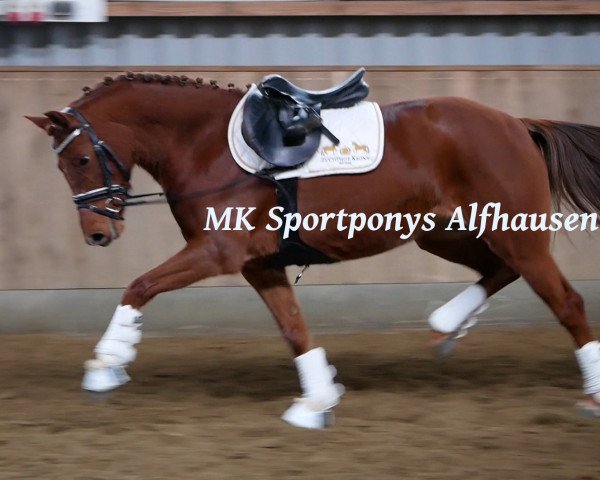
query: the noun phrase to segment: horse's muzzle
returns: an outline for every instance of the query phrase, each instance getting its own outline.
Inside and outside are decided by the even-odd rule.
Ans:
[[[100,246],[105,247],[112,243],[112,241],[118,238],[124,229],[124,222],[111,219],[101,215],[97,215],[86,209],[79,209],[81,227],[85,242],[89,245],[94,246]]]
[[[107,246],[111,243],[112,239],[110,236],[108,236],[101,232],[96,232],[87,237],[86,241],[89,245],[96,246],[103,246],[103,247]]]

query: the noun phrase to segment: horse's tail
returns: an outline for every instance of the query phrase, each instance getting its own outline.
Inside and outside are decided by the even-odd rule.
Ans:
[[[541,150],[548,168],[551,192],[558,208],[563,203],[587,213],[600,212],[600,127],[581,124],[543,120],[521,119],[527,127],[532,138]]]

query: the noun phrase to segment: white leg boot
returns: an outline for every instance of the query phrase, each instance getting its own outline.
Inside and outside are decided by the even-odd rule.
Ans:
[[[110,323],[105,333],[95,348],[96,358],[84,363],[85,372],[82,384],[83,389],[96,392],[104,392],[114,389],[130,380],[125,370],[126,366],[135,359],[137,353],[134,346],[141,341],[142,334],[141,329],[141,312],[128,305],[126,306],[119,305],[116,310]]]
[[[589,395],[589,399],[578,403],[577,407],[588,415],[600,418],[600,343],[597,341],[592,341],[583,346],[575,352],[577,360],[581,370],[583,379],[583,389],[585,394]]]
[[[441,307],[435,310],[430,316],[428,320],[431,327],[434,331],[448,335],[444,340],[437,345],[437,350],[440,355],[446,355],[451,352],[455,345],[457,339],[464,337],[470,328],[474,326],[477,322],[476,316],[486,310],[489,306],[486,302],[487,298],[487,294],[484,288],[477,284],[473,284]]]
[[[295,358],[301,386],[303,391],[303,396],[295,401],[293,405],[283,414],[282,419],[292,425],[303,428],[320,429],[333,424],[333,407],[337,405],[344,390],[342,385],[333,382],[336,372],[335,368],[328,364],[324,348],[315,348]]]

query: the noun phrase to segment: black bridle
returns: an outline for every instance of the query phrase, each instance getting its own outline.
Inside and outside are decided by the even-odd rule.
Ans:
[[[122,213],[125,207],[155,204],[174,203],[185,200],[203,197],[221,192],[256,178],[270,181],[278,185],[278,181],[274,179],[270,171],[266,169],[247,176],[242,177],[220,186],[179,196],[175,198],[159,198],[152,200],[139,200],[146,197],[166,197],[165,192],[160,192],[132,195],[126,187],[113,183],[113,172],[110,165],[114,163],[125,181],[129,182],[130,174],[123,163],[109,146],[97,136],[90,124],[78,110],[68,107],[63,112],[72,115],[81,125],[71,132],[58,146],[53,148],[54,153],[59,155],[83,132],[87,133],[99,162],[103,177],[104,186],[75,195],[72,198],[78,209],[87,209],[94,213],[116,220],[124,220]],[[105,208],[97,207],[91,203],[106,198]]]
[[[111,167],[111,163],[116,166],[125,181],[129,181],[130,173],[111,148],[99,138],[89,123],[81,113],[75,109],[70,107],[63,110],[63,112],[72,115],[81,125],[70,133],[60,145],[53,149],[58,156],[81,134],[85,132],[90,139],[102,173],[104,186],[72,196],[73,200],[78,209],[87,209],[93,212],[115,220],[123,220],[122,212],[127,203],[127,199],[131,197],[127,188],[119,184],[113,183],[113,171]],[[106,205],[103,209],[91,203],[106,198]]]

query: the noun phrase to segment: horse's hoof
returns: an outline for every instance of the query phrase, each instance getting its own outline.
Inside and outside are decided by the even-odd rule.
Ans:
[[[96,360],[86,362],[85,371],[81,386],[84,390],[101,393],[110,391],[128,382],[130,379],[123,366],[104,366],[96,365]]]
[[[587,417],[596,418],[600,418],[600,403],[594,400],[592,396],[589,397],[576,403],[576,409],[583,415]]]
[[[444,359],[452,354],[456,348],[457,340],[454,336],[449,335],[444,339],[437,341],[439,342],[434,342],[435,354],[438,359]]]
[[[312,409],[304,402],[300,401],[296,401],[281,417],[284,421],[293,426],[308,429],[323,429],[334,425],[334,414],[332,409],[321,411],[316,411]]]
[[[473,316],[463,322],[456,331],[448,333],[439,332],[434,330],[432,332],[432,343],[435,349],[437,359],[443,359],[452,354],[456,346],[458,340],[466,336],[471,328],[477,324],[479,318]],[[475,314],[481,313],[487,309],[489,305],[485,304],[480,309],[475,312]]]
[[[432,331],[431,334],[431,345],[433,346],[436,358],[440,360],[444,359],[452,354],[456,346],[457,341],[457,337],[451,333],[447,334],[442,332]]]

